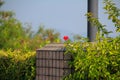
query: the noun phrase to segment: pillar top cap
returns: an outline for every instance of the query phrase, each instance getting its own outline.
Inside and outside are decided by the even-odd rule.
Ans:
[[[65,49],[65,48],[64,44],[60,43],[50,43],[52,44],[47,44],[47,45],[40,49],[38,49],[38,51],[41,50],[45,50],[58,51],[64,51]]]

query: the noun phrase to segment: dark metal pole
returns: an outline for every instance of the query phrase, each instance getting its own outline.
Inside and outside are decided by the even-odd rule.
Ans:
[[[97,18],[98,16],[98,0],[88,0],[88,12],[90,12],[94,15],[93,16]],[[96,26],[95,28],[88,20],[88,24],[87,35],[90,42],[91,42],[95,41],[97,30]]]

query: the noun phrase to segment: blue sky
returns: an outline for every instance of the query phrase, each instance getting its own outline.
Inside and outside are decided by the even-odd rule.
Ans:
[[[37,30],[40,25],[44,25],[46,28],[50,28],[54,29],[59,32],[61,33],[61,38],[64,34],[65,35],[73,36],[73,34],[77,34],[81,35],[85,37],[87,36],[87,20],[85,15],[87,12],[87,0],[4,0],[5,2],[6,3],[2,6],[2,10],[9,10],[15,12],[16,16],[16,18],[22,22],[23,24],[25,23],[29,23],[31,24],[34,31],[38,31]],[[103,9],[103,0],[99,0],[99,18],[102,23],[109,26],[110,27],[106,27],[110,30],[114,30],[113,23],[112,25],[111,21],[108,21],[107,16],[108,15],[104,14],[105,11]],[[113,33],[115,34],[111,34],[111,36],[115,36],[117,34]],[[119,0],[115,0],[117,3],[120,2]]]

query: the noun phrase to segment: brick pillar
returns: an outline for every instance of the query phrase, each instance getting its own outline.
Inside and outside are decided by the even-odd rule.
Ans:
[[[72,69],[68,66],[68,62],[72,59],[70,54],[65,55],[65,51],[64,44],[50,44],[46,46],[41,49],[39,49],[35,52],[37,52],[36,59],[36,80],[60,80],[65,76],[71,73]]]

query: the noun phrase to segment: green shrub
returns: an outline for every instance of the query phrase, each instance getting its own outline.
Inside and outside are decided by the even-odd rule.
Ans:
[[[66,79],[67,80],[120,80],[120,37],[117,37],[112,39],[105,38],[104,37],[102,41],[95,42],[93,43],[87,42],[83,42],[83,43],[81,42],[67,43],[66,50],[67,48],[67,53],[72,53],[73,55],[73,61],[69,63],[72,68],[73,66],[75,70],[74,73],[70,74]]]
[[[6,51],[0,50],[0,80],[34,80],[35,78],[35,52],[29,52],[23,53],[23,52],[18,50],[12,51],[10,50]]]
[[[68,42],[66,44],[66,53],[71,53],[73,56],[73,61],[70,62],[70,66],[74,68],[74,72],[70,74],[70,75],[65,78],[65,80],[120,80],[120,36],[114,38],[110,38],[109,39],[108,34],[112,32],[111,31],[107,31],[107,28],[106,30],[105,25],[101,24],[99,20],[92,15],[92,13],[88,13],[87,16],[88,20],[94,25],[96,26],[98,30],[95,42],[76,42],[72,43]],[[120,9],[116,7],[112,0],[104,0],[105,5],[104,8],[105,9],[107,14],[108,14],[108,19],[112,20],[113,23],[116,30],[116,32],[120,32],[120,18],[119,20],[120,14]]]
[[[14,50],[18,49],[16,50],[30,51],[30,50],[32,51],[44,46],[45,45],[49,43],[55,43],[55,42],[59,43],[60,41],[60,33],[56,31],[55,30],[50,28],[48,29],[41,25],[39,26],[38,30],[34,32],[33,30],[32,32],[32,26],[29,24],[22,24],[19,20],[15,18],[15,13],[14,13],[11,11],[5,11],[1,10],[0,13],[0,49],[4,49],[5,50],[10,49]],[[0,0],[0,9],[2,5],[3,5],[4,1],[2,1]]]

